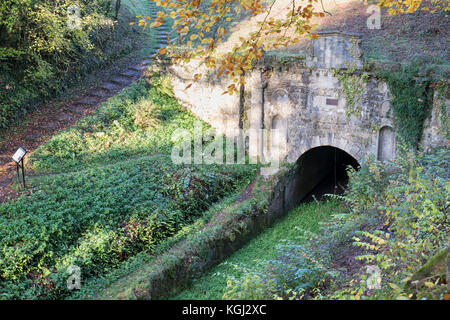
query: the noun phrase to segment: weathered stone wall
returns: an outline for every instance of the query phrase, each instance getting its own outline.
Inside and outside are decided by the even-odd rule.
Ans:
[[[198,62],[194,61],[187,66],[177,65],[165,66],[168,73],[171,77],[173,87],[175,95],[179,102],[187,107],[202,120],[210,124],[220,132],[223,133],[225,128],[230,127],[237,127],[239,122],[239,95],[227,95],[222,94],[230,83],[228,79],[224,77],[220,79],[211,74],[205,67],[199,66]],[[205,76],[197,82],[192,82],[195,73],[203,73]],[[185,89],[189,84],[191,84],[191,88]]]
[[[266,180],[259,176],[242,194],[250,193],[251,197],[258,200],[251,206],[244,203],[249,200],[240,200],[220,212],[216,213],[210,221],[202,230],[191,235],[157,258],[148,268],[149,272],[136,275],[139,281],[135,281],[136,285],[118,295],[112,297],[105,293],[104,298],[112,299],[166,299],[178,293],[188,285],[194,277],[205,272],[222,261],[240,248],[256,235],[273,224],[275,220],[285,214],[290,209],[298,204],[299,200],[287,198],[291,182],[295,174],[295,168],[283,168],[279,175]]]
[[[306,151],[314,147],[328,145],[344,150],[358,160],[372,153],[378,160],[386,160],[395,156],[396,142],[390,105],[390,94],[387,84],[370,74],[367,82],[363,84],[363,94],[354,108],[358,111],[346,116],[346,98],[342,91],[340,82],[333,74],[331,67],[339,67],[342,61],[349,58],[342,50],[335,48],[340,44],[347,47],[353,36],[345,35],[343,40],[337,39],[338,35],[334,33],[329,37],[319,38],[313,58],[300,59],[286,63],[275,58],[263,60],[253,71],[246,74],[246,81],[243,103],[239,95],[222,94],[230,83],[227,79],[217,79],[214,73],[209,73],[197,83],[191,82],[193,74],[204,71],[194,63],[188,66],[168,66],[166,71],[171,77],[176,97],[200,118],[208,122],[221,133],[238,128],[240,116],[244,123],[244,128],[264,128],[268,130],[279,127],[281,123],[286,125],[286,148],[280,151],[281,160],[294,162]],[[447,144],[440,119],[441,109],[436,102],[430,117],[426,122],[422,144],[424,148]],[[360,67],[360,62],[357,58],[353,63]],[[185,89],[189,83],[193,83],[189,89]],[[333,58],[326,55],[338,55]],[[327,49],[333,47],[335,52]]]
[[[339,81],[333,76],[331,71],[326,69],[310,69],[305,67],[289,66],[282,68],[270,65],[267,72],[270,76],[264,95],[265,99],[264,112],[265,127],[268,128],[275,117],[286,118],[288,127],[286,157],[289,162],[296,161],[303,152],[318,146],[329,145],[342,149],[358,160],[368,154],[377,154],[378,130],[382,126],[393,126],[392,121],[385,109],[389,99],[389,93],[386,85],[372,77],[366,85],[361,99],[357,107],[360,111],[347,117],[345,110],[346,103],[345,96],[341,93]]]
[[[450,115],[450,100],[438,96],[438,92],[434,92],[433,105],[431,111],[430,117],[425,121],[424,129],[424,133],[422,141],[422,147],[426,150],[439,146],[443,146],[448,145],[449,141],[446,136],[446,129],[449,127],[448,120],[449,122],[448,115]]]

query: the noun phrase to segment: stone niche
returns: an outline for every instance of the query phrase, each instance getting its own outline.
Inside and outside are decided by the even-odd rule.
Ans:
[[[313,57],[307,60],[307,66],[315,68],[328,69],[332,68],[336,69],[354,67],[357,69],[362,69],[363,65],[361,59],[360,60],[362,53],[360,47],[360,34],[336,31],[325,31],[323,32],[317,32],[320,36],[313,41]]]
[[[395,154],[395,136],[393,128],[389,126],[384,126],[380,129],[379,133],[378,142],[378,160],[381,161],[386,161],[394,158]]]

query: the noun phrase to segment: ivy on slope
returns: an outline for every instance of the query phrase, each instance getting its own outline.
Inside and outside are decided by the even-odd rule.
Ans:
[[[70,294],[66,285],[67,269],[71,264],[81,267],[83,280],[104,275],[130,257],[142,252],[150,253],[157,244],[196,219],[213,203],[246,184],[253,178],[255,171],[248,166],[182,166],[172,164],[168,156],[161,155],[78,172],[38,178],[33,183],[34,187],[30,195],[24,196],[13,202],[0,205],[0,299],[45,299],[64,298]]]
[[[84,118],[72,127],[58,134],[36,150],[31,156],[31,165],[36,173],[52,173],[72,171],[122,161],[133,157],[158,153],[169,154],[173,145],[171,138],[173,132],[179,128],[185,128],[191,131],[194,123],[197,119],[190,113],[183,110],[174,98],[170,94],[171,90],[166,79],[154,73],[150,79],[142,79],[124,89],[118,94],[101,105],[93,115]]]
[[[429,116],[430,108],[432,101],[432,93],[429,89],[430,79],[420,76],[420,65],[417,63],[412,63],[411,65],[403,66],[400,72],[384,71],[379,75],[386,81],[389,86],[390,91],[392,95],[391,106],[393,113],[396,128],[399,134],[406,144],[411,147],[417,147],[421,138],[425,119]]]

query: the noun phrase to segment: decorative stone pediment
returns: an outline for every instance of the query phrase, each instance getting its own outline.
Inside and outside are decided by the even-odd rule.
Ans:
[[[310,67],[325,69],[333,68],[334,69],[355,67],[357,69],[362,69],[363,65],[361,60],[362,52],[360,48],[360,42],[361,42],[359,34],[336,31],[325,31],[323,32],[318,32],[319,36],[318,38],[313,40],[313,57],[307,60],[307,65]]]

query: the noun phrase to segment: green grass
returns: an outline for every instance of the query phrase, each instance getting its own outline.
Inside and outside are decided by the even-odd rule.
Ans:
[[[61,11],[60,4],[53,9],[50,2],[41,5],[48,8],[49,12],[55,9],[54,16],[36,18],[35,23],[27,25],[28,31],[23,28],[22,33],[36,36],[35,43],[44,43],[49,40],[55,47],[49,51],[45,50],[41,51],[30,47],[12,48],[25,53],[12,59],[3,57],[0,72],[0,83],[9,84],[15,90],[0,90],[1,103],[0,112],[0,137],[7,128],[16,127],[25,121],[24,117],[26,113],[34,110],[51,99],[56,98],[60,99],[69,97],[79,93],[103,80],[135,59],[149,56],[154,51],[156,43],[155,30],[138,28],[128,25],[132,21],[136,21],[136,15],[151,15],[149,0],[123,0],[118,21],[112,29],[111,12],[96,8],[97,13],[88,16],[83,12],[84,17],[88,23],[92,23],[92,28],[84,33],[77,33],[77,37],[69,33],[61,39],[52,41],[55,36],[67,33],[65,26],[67,18],[65,10]],[[42,35],[44,25],[51,26],[55,34]],[[19,23],[15,26],[20,29],[24,25]],[[60,28],[57,33],[53,28]],[[59,21],[53,20],[59,16]],[[40,40],[39,35],[44,38]]]
[[[17,200],[0,206],[0,259],[1,263],[0,284],[3,298],[22,298],[26,297],[61,298],[68,294],[63,281],[67,267],[72,264],[80,266],[85,279],[108,273],[129,257],[143,251],[150,253],[156,244],[177,232],[182,227],[195,221],[213,203],[241,188],[251,180],[254,173],[246,166],[178,166],[173,164],[168,156],[160,156],[129,161],[101,168],[90,169],[79,172],[43,177],[32,181],[32,193]]]
[[[329,217],[334,213],[339,212],[339,204],[334,201],[320,202],[320,212],[316,203],[311,203],[303,204],[290,211],[287,215],[278,221],[271,227],[267,229],[234,254],[228,259],[212,269],[208,274],[201,278],[194,280],[191,286],[172,299],[188,300],[195,299],[221,299],[226,290],[228,279],[238,279],[244,274],[244,270],[258,268],[258,265],[263,265],[265,261],[276,258],[278,253],[277,245],[289,241],[301,242],[305,240],[303,236],[303,231],[314,232],[318,230],[320,221],[323,220],[322,216]]]
[[[85,117],[75,125],[51,138],[48,142],[37,149],[30,157],[31,165],[37,174],[42,174],[72,171],[101,165],[105,165],[139,156],[149,155],[157,153],[170,154],[173,143],[171,139],[172,133],[179,128],[184,128],[191,130],[196,119],[191,113],[183,111],[175,99],[169,95],[163,93],[164,84],[150,85],[147,79],[142,79],[126,88],[118,94],[101,105],[92,116]],[[154,75],[151,81],[156,82],[158,76]]]
[[[70,297],[71,293],[66,289],[67,269],[73,263],[81,268],[84,283],[94,283],[97,278],[105,278],[135,256],[151,254],[162,242],[166,242],[184,228],[196,222],[214,203],[239,191],[255,177],[257,167],[250,165],[233,166],[221,165],[176,165],[171,161],[170,152],[173,144],[171,137],[174,130],[181,127],[192,133],[195,118],[190,112],[184,111],[172,97],[164,79],[154,74],[151,80],[143,79],[131,85],[106,102],[91,116],[85,117],[74,126],[56,135],[31,155],[31,163],[38,174],[28,180],[30,192],[13,201],[0,205],[0,299],[58,299]]]

